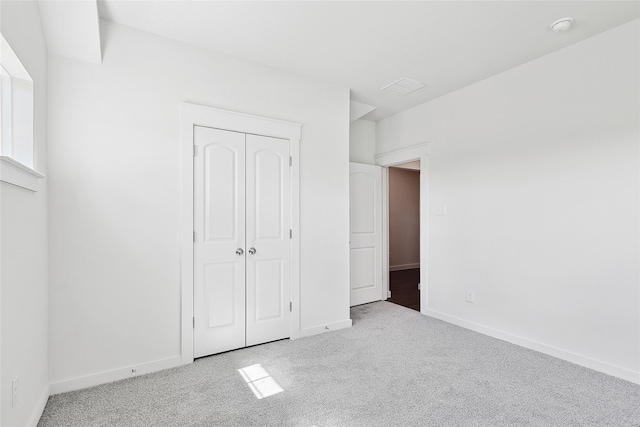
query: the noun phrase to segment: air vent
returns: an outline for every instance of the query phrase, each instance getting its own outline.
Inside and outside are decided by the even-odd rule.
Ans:
[[[394,92],[399,94],[404,95],[425,87],[425,84],[406,78],[402,78],[388,85],[381,88],[381,90],[386,90]]]

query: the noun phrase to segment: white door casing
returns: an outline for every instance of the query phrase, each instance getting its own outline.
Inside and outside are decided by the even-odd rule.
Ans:
[[[299,254],[300,242],[299,228],[300,220],[299,179],[300,172],[299,159],[301,128],[300,124],[264,117],[257,116],[183,102],[180,106],[181,128],[181,163],[182,167],[181,216],[181,303],[181,364],[193,363],[194,357],[194,325],[195,321],[194,304],[194,245],[193,236],[195,228],[194,219],[194,132],[198,126],[220,129],[247,134],[264,135],[288,141],[292,165],[289,169],[290,191],[289,209],[291,234],[289,272],[291,301],[290,324],[290,338],[295,339],[300,337],[300,258]]]
[[[378,166],[355,163],[350,163],[350,305],[353,306],[383,299],[383,259],[382,255],[383,245],[382,188],[382,168]]]

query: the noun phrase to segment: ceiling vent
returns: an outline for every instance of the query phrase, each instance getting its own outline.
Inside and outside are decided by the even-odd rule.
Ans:
[[[403,95],[413,92],[426,86],[425,84],[406,78],[402,78],[388,85],[381,88],[381,90],[385,90],[397,93]]]

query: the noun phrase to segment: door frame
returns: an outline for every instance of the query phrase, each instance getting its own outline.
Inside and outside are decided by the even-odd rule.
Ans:
[[[389,193],[388,168],[400,164],[420,160],[420,313],[427,314],[428,292],[428,187],[428,169],[429,143],[425,142],[413,146],[375,155],[375,164],[384,167],[382,183],[383,217],[383,287],[384,299],[387,299],[389,288],[389,261],[388,257],[389,249]]]
[[[292,303],[291,320],[291,339],[300,338],[300,302],[299,255],[300,240],[299,235],[299,147],[301,132],[301,124],[225,110],[184,102],[180,104],[181,134],[181,163],[182,167],[181,202],[181,228],[180,232],[181,250],[181,358],[182,364],[193,363],[193,324],[194,312],[193,308],[194,262],[193,234],[194,230],[194,184],[194,169],[193,165],[194,147],[194,126],[204,126],[218,129],[285,139],[289,140],[290,152],[292,163],[290,170],[290,212],[292,235],[290,250],[291,298]]]

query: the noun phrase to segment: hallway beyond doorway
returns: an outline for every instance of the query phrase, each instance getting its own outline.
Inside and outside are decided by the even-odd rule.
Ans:
[[[418,288],[418,284],[420,280],[420,268],[412,269],[392,271],[389,272],[389,289],[391,292],[391,297],[387,301],[415,310],[420,311],[420,291]]]

